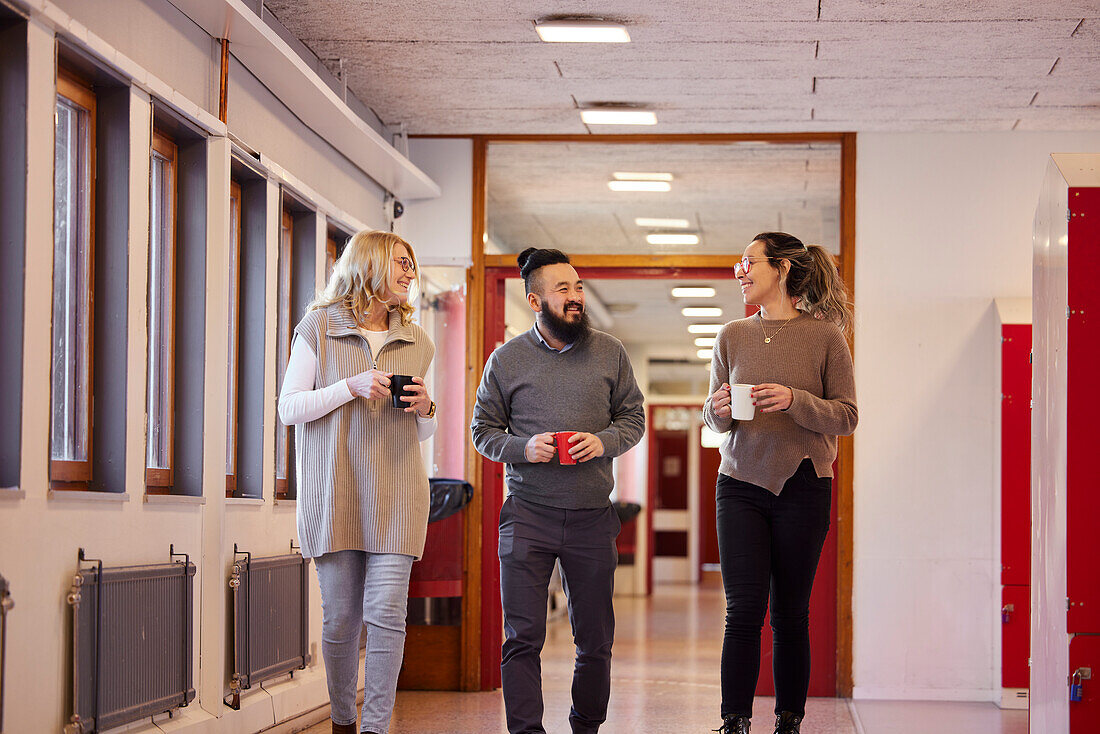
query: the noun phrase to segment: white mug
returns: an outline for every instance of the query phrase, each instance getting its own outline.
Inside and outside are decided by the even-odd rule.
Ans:
[[[755,410],[751,391],[754,386],[749,384],[735,384],[730,387],[732,418],[736,420],[751,420],[754,418]]]

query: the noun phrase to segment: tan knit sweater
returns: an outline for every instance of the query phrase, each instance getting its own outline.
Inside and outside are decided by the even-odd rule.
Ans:
[[[735,421],[729,417],[717,418],[708,397],[703,412],[705,424],[716,432],[727,433],[721,447],[720,473],[767,489],[777,495],[805,457],[812,460],[819,477],[831,477],[836,453],[836,436],[852,434],[858,421],[852,360],[846,340],[838,327],[803,313],[779,330],[786,320],[762,320],[757,316],[726,323],[717,335],[711,369],[710,395],[723,384],[750,384],[775,383],[792,388],[793,400],[788,410],[762,414],[759,406],[752,421]],[[762,325],[772,340],[765,344]]]
[[[428,479],[421,455],[414,415],[392,407],[389,399],[356,398],[318,419],[295,425],[298,533],[303,556],[311,557],[346,549],[410,555],[419,558],[423,552],[430,501]],[[387,337],[378,354],[373,354],[350,312],[340,304],[308,312],[294,331],[317,355],[316,388],[323,388],[369,369],[424,377],[436,351],[426,332],[416,324],[403,325],[397,312],[391,313]]]

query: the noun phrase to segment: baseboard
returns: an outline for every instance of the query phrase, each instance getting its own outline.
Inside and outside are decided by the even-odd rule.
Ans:
[[[953,701],[986,702],[998,702],[1001,697],[1001,689],[953,689],[863,686],[855,686],[852,697],[855,700]]]
[[[1029,689],[1023,688],[1003,688],[1001,692],[1001,697],[998,703],[999,707],[1003,709],[1029,709]]]

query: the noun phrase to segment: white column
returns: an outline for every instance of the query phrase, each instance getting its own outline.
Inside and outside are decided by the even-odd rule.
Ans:
[[[200,587],[200,620],[199,641],[201,666],[198,672],[198,698],[201,708],[219,717],[224,712],[223,691],[225,685],[226,627],[228,597],[227,588],[228,570],[232,560],[232,547],[227,545],[225,534],[225,474],[228,335],[229,203],[230,161],[231,144],[227,137],[212,137],[207,142],[206,220],[207,228],[206,286],[203,492],[206,500],[203,511]]]
[[[56,94],[55,87],[55,45],[53,32],[32,19],[27,22],[27,58],[26,243],[25,266],[23,395],[21,485],[28,497],[35,493],[45,496],[48,484],[50,415],[51,333],[53,256],[54,144]]]

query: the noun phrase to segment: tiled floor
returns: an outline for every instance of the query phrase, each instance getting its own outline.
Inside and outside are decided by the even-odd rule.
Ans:
[[[650,598],[625,598],[616,600],[617,630],[614,652],[612,693],[607,723],[601,729],[601,734],[707,732],[719,726],[719,663],[723,605],[720,587],[663,586]],[[1002,712],[991,704],[866,701],[855,704],[861,727],[852,718],[849,701],[834,699],[810,699],[803,734],[914,734],[932,731],[942,734],[1024,734],[1027,730],[1026,712]],[[483,693],[399,692],[390,734],[494,734],[506,732],[500,691]],[[545,726],[548,734],[569,734],[568,721],[573,650],[568,620],[559,617],[550,624],[543,660],[544,693],[546,710]],[[753,723],[754,734],[770,734],[774,724],[773,699],[757,698]],[[310,728],[306,734],[328,734],[328,723]]]
[[[1028,734],[1028,714],[1026,710],[1003,710],[990,703],[923,701],[857,701],[854,705],[860,723],[865,734],[916,734],[920,732],[934,732],[938,734]],[[812,729],[805,734],[812,734]]]

